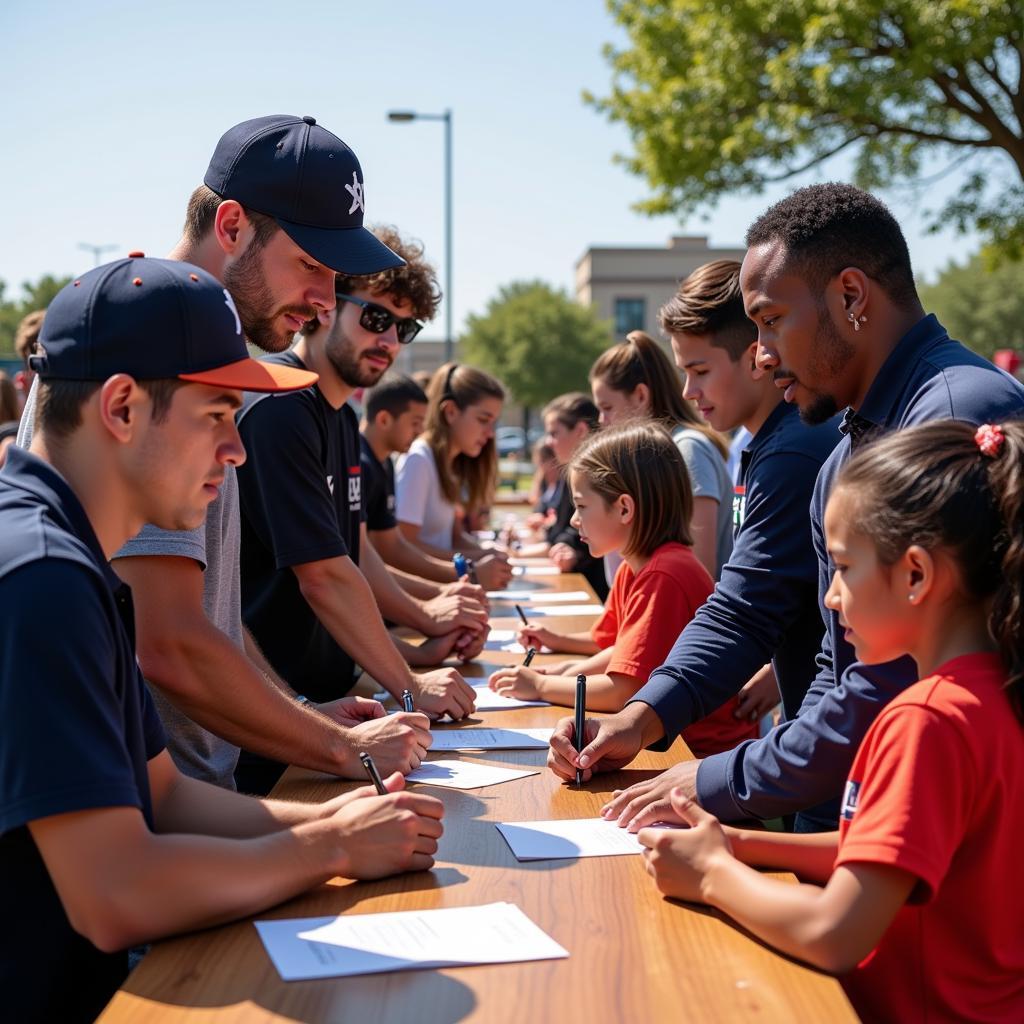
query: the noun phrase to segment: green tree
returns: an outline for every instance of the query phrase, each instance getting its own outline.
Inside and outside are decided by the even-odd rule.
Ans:
[[[608,0],[609,10],[630,37],[628,48],[604,47],[613,71],[611,95],[600,99],[585,93],[585,100],[630,130],[635,153],[615,158],[650,184],[653,194],[636,206],[642,213],[687,215],[734,192],[758,193],[767,183],[788,179],[847,149],[855,153],[854,181],[866,190],[906,181],[926,189],[921,170],[941,160],[970,169],[963,187],[941,209],[928,211],[932,229],[952,223],[962,232],[974,226],[1001,255],[1019,256],[1024,250],[1024,5],[1018,0],[786,0]]]
[[[1009,348],[1024,352],[1024,262],[1006,263],[991,269],[985,253],[978,253],[962,266],[952,262],[939,276],[934,284],[918,286],[922,301],[928,312],[934,312],[951,335],[989,359],[997,349]]]
[[[593,312],[542,281],[512,283],[501,288],[484,315],[468,317],[466,333],[459,340],[461,358],[496,375],[526,409],[540,406],[561,393],[588,388],[587,374],[594,360],[612,342],[609,325],[597,319]]]
[[[0,356],[9,357],[15,355],[14,348],[15,333],[22,318],[30,312],[46,308],[60,289],[71,280],[69,276],[56,278],[48,273],[36,282],[24,282],[22,286],[22,298],[18,300],[5,299],[6,285],[0,280]]]

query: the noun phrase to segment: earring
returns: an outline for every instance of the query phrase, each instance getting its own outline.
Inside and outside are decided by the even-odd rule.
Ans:
[[[853,325],[855,331],[859,333],[861,326],[867,322],[867,318],[864,314],[856,318],[853,312],[848,312],[848,319]]]
[[[915,595],[912,593],[908,595],[908,600],[910,603],[914,603],[915,599]]]

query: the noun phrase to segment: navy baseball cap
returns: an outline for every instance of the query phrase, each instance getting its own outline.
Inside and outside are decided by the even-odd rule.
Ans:
[[[240,320],[229,291],[207,271],[180,261],[131,256],[94,269],[65,286],[51,302],[39,336],[37,354],[30,357],[30,366],[44,380],[104,381],[116,373],[127,373],[138,380],[174,378],[233,389],[267,392],[298,390],[317,382],[317,373],[258,361],[249,356]]]
[[[364,205],[363,175],[357,157],[347,145],[308,116],[272,115],[243,122],[228,130],[219,140],[203,182],[222,198],[234,200],[248,208],[273,218],[291,239],[315,260],[340,273],[361,276],[400,266],[406,262],[363,227]]]

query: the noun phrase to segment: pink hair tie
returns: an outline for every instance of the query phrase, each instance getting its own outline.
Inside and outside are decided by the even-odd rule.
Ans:
[[[1005,440],[1005,436],[1002,430],[998,425],[984,424],[977,428],[974,437],[975,442],[983,455],[994,459],[1000,452]]]

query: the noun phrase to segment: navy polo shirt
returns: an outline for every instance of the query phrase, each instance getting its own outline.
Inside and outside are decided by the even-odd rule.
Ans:
[[[815,659],[821,645],[822,627],[817,598],[817,564],[812,542],[808,508],[818,471],[840,439],[839,417],[814,428],[802,423],[796,407],[780,401],[742,453],[740,478],[734,499],[735,539],[733,549],[712,594],[681,634],[665,662],[633,698],[651,705],[663,723],[668,744],[685,727],[713,712],[735,694],[769,659],[774,662],[786,717],[795,715],[816,673]]]
[[[975,424],[1004,421],[1024,415],[1024,385],[952,339],[931,314],[918,322],[895,346],[868,391],[860,409],[847,412],[843,426],[846,435],[820,470],[810,506],[811,532],[818,565],[818,602],[825,632],[817,674],[796,717],[772,730],[768,735],[702,761],[697,774],[697,792],[702,806],[726,821],[752,817],[765,819],[798,811],[797,830],[836,829],[839,798],[858,746],[880,709],[918,678],[915,664],[908,656],[887,664],[868,666],[856,662],[852,647],[843,639],[837,613],[825,609],[824,598],[835,570],[825,547],[823,524],[824,509],[835,478],[858,444],[873,434],[941,419],[951,419]]]
[[[358,564],[362,511],[359,436],[357,416],[347,403],[335,410],[315,385],[304,390],[273,394],[247,394],[237,422],[248,458],[237,471],[242,524],[240,560],[243,620],[273,668],[293,689],[320,703],[343,696],[355,682],[354,663],[322,624],[300,590],[293,566],[347,556]],[[269,357],[268,361],[305,369],[293,351]]]
[[[11,447],[0,480],[0,717],[4,727],[0,752],[0,912],[3,939],[0,951],[0,995],[3,1017],[12,1021],[93,1021],[128,972],[126,954],[104,954],[72,928],[27,824],[47,816],[106,807],[139,807],[150,829],[154,827],[146,763],[166,746],[163,731],[135,661],[133,611],[130,590],[110,569],[84,509],[64,479],[48,464],[21,449]]]
[[[360,462],[362,478],[362,498],[365,511],[367,531],[386,531],[397,527],[397,520],[395,514],[395,474],[393,462],[390,458],[380,461],[366,437],[360,434]]]

